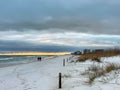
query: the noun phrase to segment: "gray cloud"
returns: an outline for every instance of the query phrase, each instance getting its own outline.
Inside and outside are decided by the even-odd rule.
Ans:
[[[58,31],[57,32],[70,31],[81,32],[88,33],[107,34],[115,34],[119,35],[120,33],[119,28],[120,30],[120,24],[119,26],[120,20],[119,21],[120,15],[120,10],[119,12],[120,6],[120,1],[116,0],[102,0],[98,1],[94,0],[1,0],[0,3],[0,30],[20,30],[22,31],[31,29],[34,30],[39,30],[43,31],[45,30],[51,32],[56,32],[56,30],[55,29],[56,27]]]
[[[4,40],[0,40],[0,52],[2,52],[6,51],[4,52],[8,51],[6,52],[11,51],[9,52],[14,51],[12,52],[17,51],[38,51],[51,52],[51,51],[54,52],[68,51],[72,51],[70,52],[75,51],[82,48],[79,47],[71,46],[62,46],[58,45],[60,46],[56,45],[48,45],[44,44],[46,45],[42,44],[41,45],[39,44],[40,45],[35,45],[28,42],[17,41],[13,40],[13,41],[6,40],[2,41]]]
[[[35,45],[33,46],[40,45],[54,45],[71,46],[75,46],[73,45],[80,46],[106,46],[104,47],[109,46],[118,46],[120,43],[120,39],[119,35],[98,35],[82,33],[68,32],[51,33],[47,32],[35,31],[28,31],[30,32],[26,31],[23,32],[19,31],[0,31],[0,40],[6,41],[10,42],[11,45],[11,41],[12,41],[16,42],[16,43],[15,45],[17,46],[16,44],[18,43],[18,47],[20,42],[21,43],[22,41],[23,43],[23,44],[20,44],[24,46],[24,44],[25,43],[28,43],[30,45]]]
[[[41,20],[42,17],[47,16],[74,16],[78,15],[79,16],[102,17],[119,16],[120,14],[120,13],[118,13],[119,8],[120,8],[119,4],[120,4],[118,0],[102,0],[98,1],[94,0],[11,0],[1,0],[0,3],[1,21],[9,22],[13,22],[17,21],[21,22],[26,21],[34,21]]]
[[[0,50],[4,50],[2,49],[9,50],[37,50],[37,49],[41,50],[54,49],[53,46],[55,46],[56,50],[60,48],[62,50],[66,49],[65,48],[69,49],[74,47],[74,51],[77,48],[73,45],[79,46],[84,45],[83,46],[87,45],[92,46],[119,46],[120,42],[120,36],[119,38],[120,32],[120,10],[119,12],[120,6],[120,1],[118,0],[0,0]]]
[[[50,20],[48,19],[49,20],[44,19],[40,21],[42,22],[37,23],[33,22],[11,23],[12,24],[6,23],[1,23],[0,26],[0,30],[17,30],[22,31],[29,30],[33,30],[46,31],[54,33],[59,32],[77,32],[90,33],[103,34],[107,34],[120,35],[120,27],[119,22],[120,24],[119,18],[118,20],[116,19],[102,19],[84,18],[82,19],[78,17],[59,17],[53,18],[53,16]]]

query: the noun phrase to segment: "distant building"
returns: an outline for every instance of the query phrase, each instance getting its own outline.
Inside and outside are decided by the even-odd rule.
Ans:
[[[100,52],[104,52],[104,49],[96,49],[92,51],[93,53]]]
[[[76,55],[81,55],[83,53],[79,51],[75,51],[77,52],[74,52],[71,54]]]
[[[90,53],[90,49],[84,49],[83,53],[85,54]]]

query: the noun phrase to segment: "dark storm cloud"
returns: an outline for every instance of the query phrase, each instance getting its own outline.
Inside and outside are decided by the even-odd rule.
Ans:
[[[27,42],[13,41],[3,40],[5,41],[1,40],[0,41],[0,52],[5,51],[40,51],[49,52],[53,51],[54,52],[69,51],[74,51],[79,49],[81,48],[70,46],[65,46],[51,45],[45,45],[43,44],[39,45],[35,45]]]
[[[68,51],[79,49],[76,47],[112,47],[119,46],[120,42],[120,24],[120,1],[118,0],[0,0],[0,50],[3,51],[18,51],[24,51],[22,50],[31,51],[38,50],[43,51],[41,50],[52,51],[61,51],[59,50]]]
[[[57,18],[53,18],[50,20],[44,22],[34,23],[30,22],[22,23],[13,23],[11,24],[7,23],[3,24],[5,23],[0,24],[0,30],[18,30],[20,31],[33,30],[46,31],[54,33],[59,32],[72,32],[70,31],[75,32],[90,33],[94,34],[92,33],[101,34],[112,34],[116,35],[114,34],[120,35],[120,27],[119,22],[120,24],[119,18],[118,20],[114,19],[116,20],[102,19],[96,19],[90,18],[92,19],[87,18],[83,18],[83,19],[76,17],[61,17]]]
[[[41,31],[45,30],[51,32],[60,32],[67,31],[65,32],[71,31],[88,33],[107,34],[120,34],[120,27],[119,23],[120,13],[119,8],[120,10],[120,1],[116,0],[102,0],[98,1],[94,0],[1,0],[0,3],[0,30],[27,30],[31,29],[36,30],[41,30]],[[57,28],[60,30],[52,30],[52,28]]]

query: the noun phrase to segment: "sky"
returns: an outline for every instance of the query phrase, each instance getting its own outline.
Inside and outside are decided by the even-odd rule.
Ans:
[[[110,48],[119,47],[120,45],[120,0],[0,0],[0,51],[73,51],[84,48]]]

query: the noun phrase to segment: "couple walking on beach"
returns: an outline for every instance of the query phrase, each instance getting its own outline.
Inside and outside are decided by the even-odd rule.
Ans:
[[[40,60],[43,58],[39,57],[37,59],[38,61],[42,61]]]

